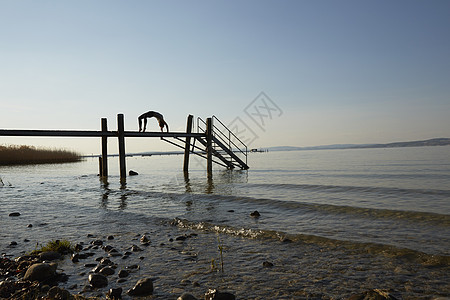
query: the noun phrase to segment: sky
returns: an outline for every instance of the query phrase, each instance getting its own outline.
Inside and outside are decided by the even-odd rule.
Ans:
[[[275,146],[310,146],[334,144],[382,143],[425,139],[450,136],[450,0],[385,0],[373,1],[348,0],[216,1],[88,0],[68,1],[0,0],[0,129],[56,129],[99,130],[101,118],[108,118],[108,129],[116,130],[117,114],[124,113],[126,130],[138,130],[137,116],[152,109],[163,114],[172,131],[185,131],[187,115],[204,118],[214,115],[249,143],[251,148]],[[0,137],[0,144],[24,144],[74,150],[88,154],[101,152],[100,138],[42,138]],[[155,138],[128,138],[126,144],[127,152],[178,150]],[[148,125],[150,131],[160,131],[154,118]],[[109,138],[110,152],[117,152],[117,142]]]

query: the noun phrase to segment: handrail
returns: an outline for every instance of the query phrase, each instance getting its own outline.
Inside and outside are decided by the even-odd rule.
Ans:
[[[248,148],[226,125],[215,116],[213,114],[212,118],[212,135],[218,142],[213,144],[222,144],[218,147],[222,148],[222,151],[226,153],[238,153],[242,154],[245,158],[245,165],[247,165]],[[207,125],[205,121],[201,117],[197,117],[197,134],[205,134]],[[233,159],[233,155],[230,154],[230,159],[232,164],[234,164],[232,160],[236,160],[236,163],[242,167],[243,167],[239,157],[234,154],[237,159]],[[217,123],[220,126],[216,126]]]
[[[223,128],[224,131],[225,129],[228,133],[228,138],[216,125],[215,127],[215,123],[213,120],[213,128],[217,128],[218,129],[218,133],[225,137],[221,139],[226,145],[227,143],[231,151],[234,149],[230,146],[232,145],[242,154],[245,156],[245,162],[247,165],[247,157],[248,149],[246,145],[226,126],[214,115],[213,114],[212,119],[218,121]],[[240,143],[240,147],[234,142],[233,141],[231,137]],[[216,133],[215,129],[214,131],[213,129],[213,134]],[[243,149],[240,148],[242,147]]]

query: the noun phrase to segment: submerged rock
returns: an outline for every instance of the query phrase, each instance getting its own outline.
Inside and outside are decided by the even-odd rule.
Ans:
[[[131,296],[147,296],[152,294],[153,292],[153,284],[152,279],[148,278],[145,278],[140,280],[136,283],[134,287],[129,290],[128,290],[127,294]]]
[[[12,212],[14,213],[10,213],[9,216],[12,217],[16,217],[22,215],[18,212]]]

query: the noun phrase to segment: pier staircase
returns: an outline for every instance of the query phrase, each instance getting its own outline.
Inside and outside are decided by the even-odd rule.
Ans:
[[[169,139],[162,137],[160,138],[163,140],[182,149],[205,159],[208,159],[208,143],[211,142],[211,148],[212,162],[227,168],[228,169],[232,169],[239,168],[243,170],[249,169],[247,162],[248,149],[246,145],[226,126],[217,117],[213,116],[205,121],[198,116],[196,129],[197,133],[193,138],[185,137],[187,138],[176,137]],[[187,132],[191,132],[193,125],[188,118]]]

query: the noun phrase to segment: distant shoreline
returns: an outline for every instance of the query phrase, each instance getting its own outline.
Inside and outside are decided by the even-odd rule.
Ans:
[[[392,148],[420,147],[439,146],[446,146],[450,145],[450,138],[434,138],[436,139],[431,139],[419,141],[397,142],[382,144],[339,144],[318,146],[306,147],[285,146],[265,147],[248,149],[249,153],[253,152],[256,153],[276,151],[295,151],[318,150],[333,150],[356,149]],[[144,157],[168,155],[180,155],[184,154],[184,151],[162,151],[158,152],[153,152],[131,153],[126,154],[126,157]],[[93,154],[89,155],[83,155],[82,158],[96,158],[101,157],[101,154]],[[108,157],[117,157],[119,154],[109,154]]]
[[[270,151],[292,151],[315,150],[327,150],[350,149],[362,149],[385,148],[397,148],[414,147],[437,146],[446,146],[450,145],[450,138],[436,138],[432,139],[418,141],[400,142],[387,143],[383,144],[340,144],[319,146],[305,147],[300,147],[284,146],[274,147],[260,148],[262,149],[266,149]]]

